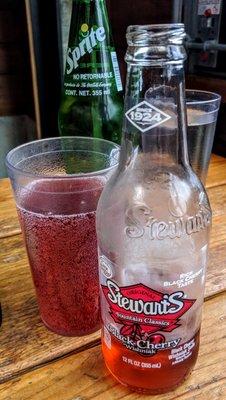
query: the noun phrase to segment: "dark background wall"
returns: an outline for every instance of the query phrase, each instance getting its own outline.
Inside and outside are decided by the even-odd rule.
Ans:
[[[0,0],[0,116],[4,115],[23,114],[33,114],[33,106],[31,80],[29,54],[26,19],[24,2],[20,0]]]
[[[109,14],[112,27],[115,44],[120,63],[120,67],[124,81],[125,78],[126,68],[124,61],[124,56],[127,46],[125,37],[127,26],[131,25],[168,23],[172,22],[173,15],[172,12],[172,8],[173,0],[107,0],[107,5],[109,10]]]
[[[0,115],[28,114],[34,116],[32,88],[32,81],[30,67],[30,58],[28,42],[27,21],[26,17],[25,4],[24,0],[0,0]],[[172,21],[172,0],[107,0],[107,4],[117,52],[120,60],[120,66],[123,78],[125,78],[126,68],[124,61],[124,56],[126,49],[126,41],[125,36],[127,25],[134,24],[165,23]],[[58,80],[54,74],[59,73],[59,68],[54,68],[54,63],[59,62],[51,53],[53,46],[56,54],[56,46],[54,46],[54,37],[57,42],[56,15],[56,6],[57,0],[40,1],[30,0],[31,7],[34,12],[35,34],[35,39],[40,40],[38,55],[37,70],[41,70],[40,85],[50,84],[51,86],[42,102],[44,107],[48,109],[51,102],[51,98],[49,98],[49,93],[55,93],[52,100],[57,108],[59,98],[59,91],[53,90]]]

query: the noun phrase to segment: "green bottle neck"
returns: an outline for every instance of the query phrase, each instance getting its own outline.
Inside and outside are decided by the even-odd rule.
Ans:
[[[69,47],[75,46],[90,33],[91,29],[95,30],[103,26],[107,42],[112,42],[112,35],[109,26],[109,22],[107,9],[106,5],[105,0],[73,0],[71,22],[70,26],[69,41]]]
[[[104,0],[74,0],[73,3],[71,20],[67,55],[65,75],[68,76],[75,73],[81,66],[83,73],[87,72],[84,65],[85,63],[88,69],[88,65],[90,64],[94,72],[96,63],[104,63],[105,65],[109,64],[109,50],[114,51],[113,39],[109,27],[108,15],[106,5]],[[99,56],[95,55],[98,51]]]

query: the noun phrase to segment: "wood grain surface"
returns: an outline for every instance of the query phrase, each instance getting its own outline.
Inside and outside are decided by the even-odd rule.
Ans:
[[[14,200],[9,179],[0,179],[0,238],[2,238],[14,235],[20,233],[21,231],[18,220],[15,204],[15,200]]]
[[[210,240],[210,247],[208,268],[206,286],[205,290],[206,296],[211,296],[212,293],[216,293],[220,292],[226,288],[226,185],[220,185],[222,186],[213,187],[208,190],[208,194],[212,209],[213,215],[212,224],[212,228]]]
[[[8,224],[4,223],[4,236],[0,240],[0,295],[3,311],[3,325],[0,331],[1,346],[4,350],[0,356],[0,381],[4,381],[32,368],[68,354],[72,351],[80,351],[87,346],[93,346],[99,339],[99,333],[83,338],[63,338],[48,331],[43,325],[40,320],[28,263],[19,227],[15,224],[9,225],[12,229],[6,229]],[[213,211],[213,226],[210,245],[210,259],[207,277],[205,297],[209,297],[224,290],[226,286],[225,278],[226,252],[226,184],[208,189],[209,196]],[[8,206],[0,210],[6,222],[7,218],[7,209],[9,221],[17,220],[16,212],[13,208],[13,200],[9,190],[7,180],[2,180],[1,185],[1,194]]]
[[[206,186],[207,188],[224,184],[226,184],[226,158],[216,155],[213,154],[211,158],[210,166],[209,167],[208,174],[206,182]]]
[[[116,382],[110,375],[106,369],[102,358],[100,345],[93,348],[52,363],[7,382],[0,386],[0,396],[1,400],[24,400],[28,399],[37,400],[88,400],[92,399],[99,400],[143,400],[152,398],[152,397],[139,395],[131,392],[126,388]],[[201,336],[201,342],[198,360],[193,372],[189,378],[176,390],[170,393],[153,397],[156,400],[224,400],[226,397],[225,374],[226,366],[224,352],[226,349],[224,338],[224,334],[226,327],[225,295],[221,294],[205,302],[204,309]]]
[[[27,258],[24,247],[21,234],[0,240],[0,294],[3,316],[3,324],[0,330],[0,382],[4,381],[22,372],[51,360],[65,355],[73,351],[82,351],[85,347],[94,345],[99,339],[99,332],[82,338],[72,338],[59,336],[47,330],[42,323],[40,319]]]
[[[15,204],[9,180],[7,179],[0,179],[0,238],[5,237],[11,236],[17,234],[21,232],[18,221]],[[212,155],[206,185],[207,189],[208,188],[224,184],[226,184],[226,158],[215,155]]]

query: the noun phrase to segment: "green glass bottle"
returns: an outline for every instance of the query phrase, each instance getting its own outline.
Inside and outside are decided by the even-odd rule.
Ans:
[[[105,0],[73,0],[73,4],[65,71],[63,93],[59,113],[59,129],[62,136],[70,135],[83,136],[90,136],[107,139],[115,142],[120,143],[123,108],[123,103],[122,86],[119,68],[116,53],[114,48],[112,34],[109,25],[108,15]]]

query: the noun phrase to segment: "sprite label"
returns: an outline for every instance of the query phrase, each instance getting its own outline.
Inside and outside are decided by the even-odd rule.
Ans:
[[[122,86],[118,62],[112,38],[111,29],[109,25],[106,5],[104,0],[75,0],[73,4],[70,30],[69,41],[66,59],[66,65],[64,77],[64,84],[59,112],[59,126],[60,134],[64,136],[76,135],[77,136],[92,136],[109,140],[120,143],[121,135],[123,111],[123,105]]]
[[[104,52],[108,51],[105,42],[106,36],[106,32],[103,26],[89,28],[88,24],[82,24],[79,37],[81,40],[75,48],[69,47],[67,53],[65,77],[64,87],[65,87],[65,96],[93,96],[110,95],[112,87],[116,85],[117,91],[122,91],[122,86],[119,68],[116,53],[115,51],[110,51],[110,57],[103,57],[105,64],[105,71],[97,71],[103,67],[103,63],[95,62],[96,72],[88,72],[93,69],[93,62],[84,62],[87,57],[96,51],[100,51]],[[93,58],[95,59],[97,55],[93,54]],[[80,71],[82,68],[83,72]]]

